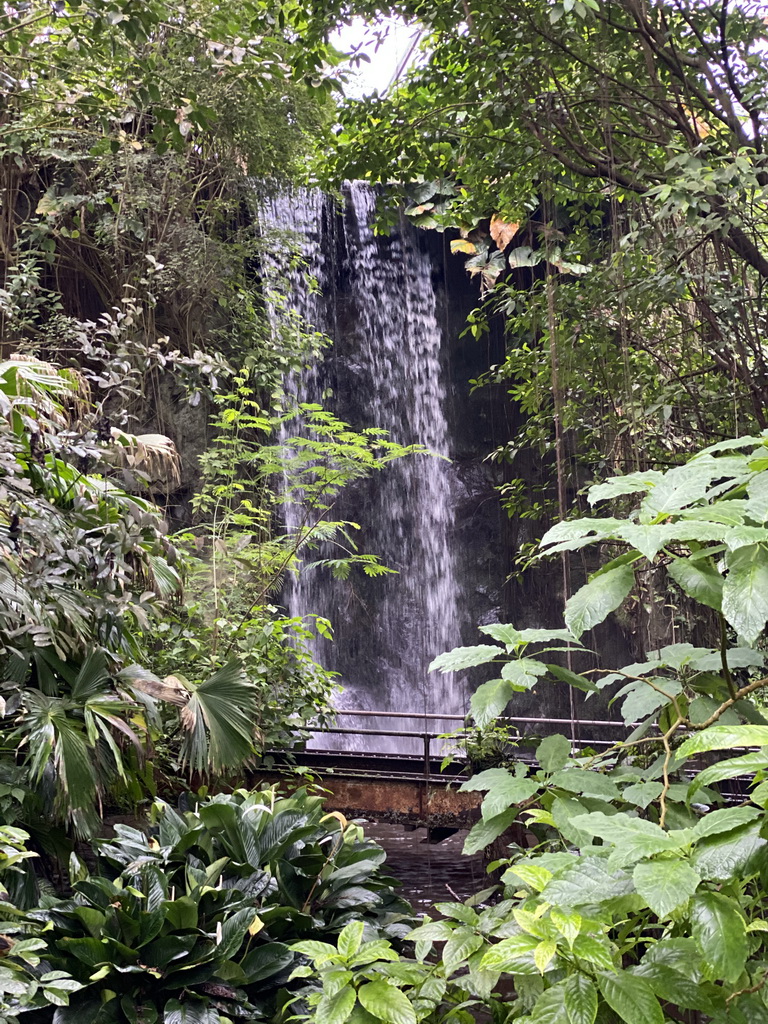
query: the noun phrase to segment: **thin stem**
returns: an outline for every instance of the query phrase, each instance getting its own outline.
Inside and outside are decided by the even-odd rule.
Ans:
[[[720,652],[722,671],[730,693],[732,701],[736,699],[736,689],[728,663],[727,656],[728,649],[726,621],[721,611],[719,614],[720,630]]]

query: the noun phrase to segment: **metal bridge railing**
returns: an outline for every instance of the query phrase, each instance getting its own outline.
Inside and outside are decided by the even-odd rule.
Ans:
[[[445,733],[427,729],[407,728],[395,730],[375,728],[352,728],[340,726],[334,726],[318,730],[317,737],[324,734],[396,738],[414,740],[422,744],[422,758],[425,778],[431,777],[431,751],[432,741],[443,738]],[[581,719],[577,722],[562,718],[526,716],[504,716],[496,720],[505,724],[538,725],[567,727],[568,731],[573,732],[573,726],[617,730],[627,735],[633,727],[617,721],[605,720]],[[378,719],[409,720],[425,722],[446,722],[466,723],[466,716],[445,714],[390,711],[374,711],[358,709],[336,709],[336,717],[358,717],[364,719]],[[605,747],[613,746],[619,737],[615,739],[573,739],[574,746]],[[317,753],[332,753],[313,745],[313,751]]]

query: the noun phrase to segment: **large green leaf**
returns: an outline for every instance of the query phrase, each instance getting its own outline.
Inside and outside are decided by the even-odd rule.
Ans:
[[[163,1024],[219,1024],[219,1012],[207,1000],[187,995],[183,1002],[176,999],[169,1000],[166,1004],[164,1010]]]
[[[671,679],[654,677],[652,681],[658,689],[643,680],[629,685],[627,695],[622,704],[621,713],[625,724],[642,721],[662,708],[671,703],[671,698],[677,696],[682,690],[682,685],[679,681]]]
[[[736,807],[722,808],[711,811],[701,818],[693,830],[694,836],[699,839],[736,829],[752,821],[762,814],[756,807]]]
[[[611,778],[597,771],[591,770],[585,770],[581,767],[571,767],[555,773],[550,780],[551,784],[572,793],[577,793],[590,799],[606,801],[620,800],[621,796],[619,788]]]
[[[554,734],[543,739],[536,750],[536,757],[541,768],[548,773],[556,772],[563,768],[571,754],[571,741],[566,737],[560,734]]]
[[[633,874],[633,880],[637,891],[643,898],[654,913],[660,918],[666,917],[673,911],[687,902],[697,889],[702,878],[685,861],[677,859],[657,859],[636,864]]]
[[[728,572],[723,589],[722,612],[728,622],[749,644],[753,644],[763,630],[768,616],[768,551],[763,545],[753,544],[739,549],[730,553],[727,558]]]
[[[387,1024],[416,1024],[417,1020],[415,1010],[405,994],[394,986],[385,981],[374,981],[361,986],[358,992],[360,1002],[364,1008],[376,1018],[383,1021]]]
[[[576,907],[591,905],[625,895],[633,891],[632,878],[624,870],[610,870],[604,857],[585,856],[580,858],[564,872],[550,881],[545,887],[541,898],[555,906]]]
[[[748,498],[747,509],[750,517],[758,522],[768,522],[768,472],[761,472],[752,478],[747,487]]]
[[[603,996],[610,1007],[617,1013],[624,1024],[664,1024],[665,1016],[651,986],[645,979],[631,974],[623,970],[614,973],[602,972],[597,975],[598,985]]]
[[[97,694],[101,694],[109,688],[110,677],[106,655],[103,650],[97,648],[91,650],[76,677],[71,688],[71,698],[78,703],[85,703]]]
[[[181,714],[186,733],[183,752],[185,760],[194,768],[201,771],[210,768],[218,772],[239,766],[253,753],[253,734],[259,692],[247,679],[239,662],[233,659],[207,680],[193,689],[189,702]],[[207,729],[207,737],[200,732]]]
[[[532,1014],[529,1018],[523,1018],[533,1024],[570,1024],[564,1001],[564,986],[556,985],[544,991],[536,1001]]]
[[[457,927],[443,947],[442,960],[446,971],[452,973],[467,960],[470,955],[480,949],[483,944],[483,938],[469,927]]]
[[[430,663],[428,671],[438,671],[445,673],[460,671],[472,667],[490,662],[504,654],[503,650],[497,646],[484,644],[473,646],[456,648],[451,651],[439,655]]]
[[[655,470],[648,470],[644,472],[637,472],[610,478],[600,484],[592,486],[588,493],[588,500],[591,505],[606,499],[639,492],[646,492],[659,483],[663,478],[663,474]]]
[[[556,641],[574,642],[570,633],[563,629],[552,629],[529,628],[520,630],[509,624],[490,624],[479,627],[480,632],[490,636],[499,642],[511,647],[532,643],[548,643]]]
[[[514,686],[506,679],[492,679],[480,685],[470,699],[470,710],[475,723],[482,728],[495,721],[504,711],[516,691]]]
[[[760,751],[754,751],[740,757],[724,759],[705,769],[695,777],[689,788],[688,795],[689,799],[694,795],[697,789],[728,779],[750,774],[768,767],[768,752]]]
[[[695,754],[714,750],[747,747],[768,747],[768,726],[760,725],[746,724],[738,726],[712,726],[695,734],[684,741],[678,751],[678,757],[685,758]]]
[[[567,978],[564,984],[564,1002],[569,1024],[594,1024],[597,1013],[598,1003],[598,997],[593,981],[584,974],[576,973]]]
[[[473,825],[464,842],[463,851],[464,855],[472,855],[480,852],[502,835],[511,825],[517,817],[517,809],[513,808],[488,819],[483,819]]]
[[[551,663],[547,663],[547,668],[550,674],[559,680],[584,692],[589,693],[598,692],[598,687],[589,679],[562,666]]]
[[[461,791],[488,791],[482,806],[482,818],[487,821],[507,810],[512,806],[528,799],[538,791],[540,785],[532,779],[514,776],[504,768],[485,770],[462,784]]]
[[[340,955],[348,959],[358,952],[363,938],[363,933],[365,926],[365,922],[361,920],[351,922],[344,927],[339,935],[337,944]]]
[[[667,565],[667,571],[683,592],[699,603],[718,611],[722,610],[724,578],[709,561],[680,558],[673,558]]]
[[[668,515],[676,513],[686,506],[704,497],[711,481],[718,473],[722,475],[723,470],[715,467],[715,460],[706,460],[702,459],[667,471],[661,480],[656,483],[643,501],[641,507],[641,517],[646,515],[653,519],[660,515]]]
[[[349,984],[333,994],[324,994],[317,1005],[314,1018],[317,1024],[343,1024],[351,1014],[356,1002],[356,994],[354,988]]]
[[[678,850],[685,844],[685,840],[662,829],[652,822],[623,813],[608,815],[601,812],[593,812],[573,819],[573,825],[578,829],[614,845],[615,849],[611,859],[613,864],[627,864],[661,852]]]
[[[623,565],[597,576],[570,597],[566,605],[564,617],[566,624],[575,637],[579,637],[586,631],[601,623],[611,612],[618,608],[631,591],[635,581],[634,570],[631,565]]]
[[[239,963],[248,984],[254,984],[265,979],[269,978],[292,965],[294,961],[294,954],[288,946],[282,943],[269,942],[252,949]]]
[[[728,832],[714,835],[698,843],[692,855],[692,865],[703,878],[712,881],[723,883],[757,874],[768,860],[768,841],[760,836],[760,822],[754,822]]]
[[[533,974],[540,973],[534,962],[533,954],[539,943],[539,939],[531,935],[525,934],[519,934],[502,940],[485,953],[481,962],[481,968],[485,970],[496,970],[508,973]]]
[[[632,973],[645,979],[650,984],[657,996],[664,1001],[684,1009],[700,1010],[708,1013],[712,1013],[712,1002],[705,990],[705,986],[698,981],[693,980],[666,963],[650,962],[633,969]],[[689,966],[695,973],[698,958],[689,954]]]
[[[692,935],[711,973],[713,980],[723,980],[732,984],[736,982],[744,969],[748,950],[746,926],[736,903],[721,893],[700,893],[694,897],[690,914]]]
[[[509,682],[514,691],[522,691],[529,690],[535,685],[539,678],[547,673],[547,667],[544,663],[528,658],[522,658],[505,663],[501,671],[501,677]]]

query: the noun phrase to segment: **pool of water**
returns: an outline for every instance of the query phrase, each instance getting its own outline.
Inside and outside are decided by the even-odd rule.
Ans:
[[[465,856],[461,852],[467,831],[460,831],[438,843],[428,842],[428,834],[425,828],[408,831],[402,826],[366,821],[364,832],[386,850],[388,871],[402,882],[401,894],[408,899],[419,913],[427,912],[436,901],[462,901],[492,883],[486,874],[481,855]]]

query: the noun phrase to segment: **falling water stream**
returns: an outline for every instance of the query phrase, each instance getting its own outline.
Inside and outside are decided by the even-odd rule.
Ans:
[[[416,229],[407,225],[386,238],[373,234],[375,192],[361,182],[345,186],[345,210],[338,211],[330,198],[310,191],[274,200],[264,213],[268,226],[296,234],[306,266],[289,272],[289,307],[334,341],[324,360],[286,383],[286,390],[302,402],[320,402],[354,427],[381,426],[400,444],[421,443],[436,455],[415,455],[394,462],[373,478],[350,486],[333,514],[361,525],[354,538],[361,551],[377,554],[396,574],[368,580],[358,569],[349,581],[331,580],[326,569],[307,569],[287,582],[284,599],[292,615],[321,614],[332,620],[335,642],[317,639],[315,653],[321,663],[341,674],[341,708],[455,715],[466,713],[466,693],[460,680],[427,671],[434,656],[461,643],[461,602],[454,532],[455,472],[450,462],[449,393],[431,260],[419,245]],[[415,753],[421,748],[403,737],[337,736],[339,747]],[[387,718],[360,720],[344,717],[339,724],[396,730],[401,724]],[[285,520],[289,530],[297,527],[298,508],[288,505]],[[429,730],[456,728],[458,723],[429,721]],[[424,732],[425,720],[415,718],[403,726]]]

